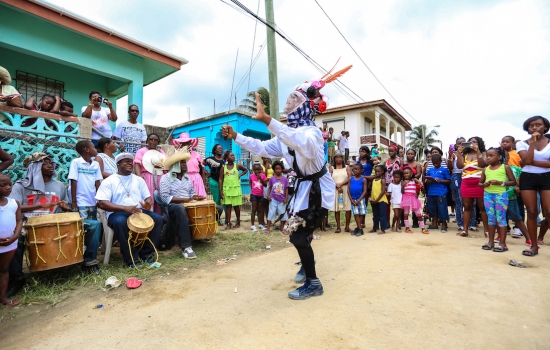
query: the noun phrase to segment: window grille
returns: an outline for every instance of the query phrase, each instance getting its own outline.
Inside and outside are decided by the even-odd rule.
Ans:
[[[64,82],[55,79],[17,70],[16,73],[16,88],[22,95],[22,99],[25,101],[32,97],[39,101],[44,94],[49,94],[53,96],[59,96],[63,98],[65,90],[64,89]]]

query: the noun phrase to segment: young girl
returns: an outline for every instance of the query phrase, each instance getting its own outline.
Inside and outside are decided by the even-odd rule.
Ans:
[[[0,227],[0,304],[8,306],[16,306],[20,303],[16,300],[11,300],[6,297],[6,293],[9,279],[9,266],[17,248],[17,244],[20,232],[22,228],[22,217],[20,205],[16,200],[7,197],[11,194],[12,188],[12,184],[10,178],[4,174],[0,174],[0,221],[2,224]]]
[[[388,224],[386,206],[387,208],[388,201],[385,190],[386,186],[385,174],[387,169],[382,165],[377,165],[375,168],[375,176],[372,183],[371,196],[370,201],[373,213],[373,229],[368,232],[371,233],[378,232],[378,234],[384,234]]]
[[[288,190],[289,184],[287,179],[283,174],[283,163],[279,161],[275,161],[272,166],[274,174],[269,181],[268,186],[268,194],[267,199],[269,202],[269,211],[267,225],[267,229],[264,233],[269,235],[271,227],[271,223],[276,220],[281,215],[283,215],[281,219],[280,229],[282,232],[287,219],[286,206],[288,198]]]
[[[420,180],[413,176],[413,170],[409,167],[405,167],[403,171],[404,180],[402,184],[402,191],[401,208],[404,213],[405,232],[410,234],[414,233],[410,228],[408,217],[410,211],[416,214],[422,233],[426,234],[430,233],[425,227],[422,215],[422,206],[417,196],[417,186],[423,186]]]
[[[263,161],[262,169],[268,181],[270,180],[274,173],[272,168],[271,159],[267,157],[262,157],[262,163]],[[269,202],[267,199],[267,195],[268,187],[264,187],[264,200],[262,204],[263,206],[263,210],[264,220],[267,220],[267,218],[269,211]]]
[[[351,210],[353,215],[354,215],[357,227],[351,234],[354,235],[359,236],[364,234],[362,227],[363,222],[363,218],[367,211],[365,202],[365,198],[367,195],[367,180],[361,175],[362,169],[361,164],[355,163],[352,167],[352,175],[353,175],[350,179],[348,190],[348,195],[350,199],[351,203]]]
[[[401,181],[404,173],[400,170],[396,170],[394,173],[394,182],[388,185],[387,194],[391,204],[394,212],[394,216],[392,222],[392,231],[401,232],[401,223],[400,223],[402,211],[401,206],[400,208],[402,197],[402,186]]]
[[[344,163],[344,156],[340,151],[336,151],[333,160],[333,166],[330,170],[332,178],[335,183],[337,192],[335,197],[334,210],[333,208],[337,227],[335,233],[341,233],[341,228],[340,213],[341,211],[345,212],[345,232],[350,232],[349,226],[351,217],[351,208],[349,198],[348,185],[351,174],[350,168]],[[343,201],[339,201],[341,195]]]
[[[223,170],[220,174],[219,184],[220,192],[220,197],[223,203],[226,207],[225,221],[226,225],[226,229],[236,228],[240,228],[240,206],[242,203],[242,193],[240,183],[240,178],[249,171],[243,165],[239,164],[235,165],[235,155],[231,151],[226,151],[224,158],[227,164],[223,166]],[[231,223],[231,211],[234,206],[237,223],[233,226]],[[243,171],[240,174],[239,171]]]
[[[504,150],[500,148],[490,148],[487,152],[487,166],[482,173],[479,184],[480,187],[484,188],[484,204],[488,219],[488,242],[482,246],[482,250],[492,250],[495,252],[504,252],[508,250],[505,242],[507,233],[507,221],[506,214],[508,206],[508,195],[506,191],[506,186],[516,186],[516,181],[514,175],[510,167],[504,164],[506,160],[506,155]],[[497,224],[500,238],[499,246],[493,247],[494,238]]]
[[[255,216],[257,215],[260,230],[265,230],[264,222],[263,207],[262,207],[264,198],[263,193],[264,193],[264,189],[267,185],[267,179],[264,173],[262,173],[262,169],[260,163],[255,163],[252,168],[253,174],[250,175],[251,192],[250,199],[252,208],[251,211],[251,230],[256,232],[257,228],[254,224],[255,220]]]

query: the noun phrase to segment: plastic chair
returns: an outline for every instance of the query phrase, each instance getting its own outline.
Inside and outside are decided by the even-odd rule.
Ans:
[[[102,251],[104,254],[104,260],[102,264],[107,265],[109,262],[113,239],[114,233],[112,229],[108,226],[107,221],[106,213],[103,209],[98,209],[97,214],[99,220],[102,224],[104,233],[103,237],[102,246]]]

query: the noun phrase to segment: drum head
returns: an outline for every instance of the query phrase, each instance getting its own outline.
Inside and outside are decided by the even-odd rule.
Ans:
[[[29,217],[25,225],[23,226],[28,227],[32,226],[35,227],[49,225],[60,223],[73,223],[77,221],[82,221],[80,214],[75,212],[70,212],[68,213],[50,214],[46,215],[36,216]]]
[[[204,200],[200,201],[193,201],[186,203],[184,203],[184,207],[187,208],[197,207],[210,206],[214,206],[216,205],[214,201],[210,200]]]
[[[127,220],[127,224],[130,230],[137,233],[148,232],[152,230],[154,226],[154,222],[152,218],[148,215],[143,213],[136,213],[129,216]]]

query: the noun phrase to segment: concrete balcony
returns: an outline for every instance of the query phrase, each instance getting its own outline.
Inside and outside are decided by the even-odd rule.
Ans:
[[[376,142],[377,136],[376,134],[366,134],[360,136],[360,145],[365,145],[369,147],[373,146]],[[391,140],[384,136],[380,135],[379,134],[380,139],[379,146],[385,146],[386,148],[391,145],[397,147],[402,147],[404,146]]]

